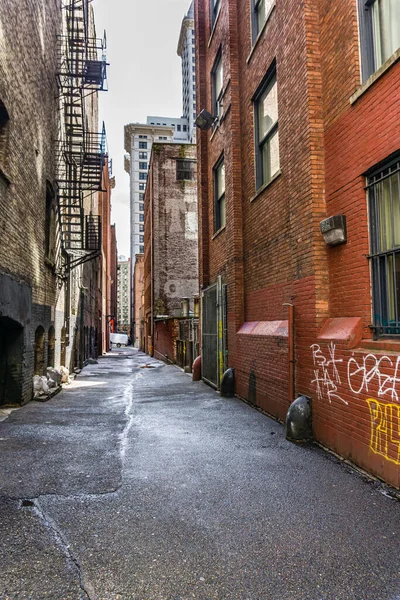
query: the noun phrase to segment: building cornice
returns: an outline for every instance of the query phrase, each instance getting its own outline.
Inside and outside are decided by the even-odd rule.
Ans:
[[[194,29],[194,19],[187,16],[185,16],[182,22],[180,34],[178,43],[177,52],[178,56],[182,57],[184,43],[186,38],[186,33],[188,29]]]

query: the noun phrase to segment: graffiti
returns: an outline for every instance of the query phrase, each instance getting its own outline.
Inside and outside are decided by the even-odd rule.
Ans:
[[[349,358],[337,358],[335,344],[331,341],[327,348],[322,350],[319,344],[313,344],[311,348],[314,368],[314,378],[312,382],[315,386],[317,400],[327,400],[330,404],[334,400],[338,400],[348,405],[347,401],[343,398],[348,396],[349,391],[355,395],[375,393],[379,399],[367,398],[370,420],[370,439],[369,446],[373,452],[400,466],[400,356],[390,358],[386,355],[378,357],[371,353],[357,358],[353,355]]]
[[[353,356],[349,359],[347,367],[348,383],[349,387],[354,394],[359,394],[363,392],[368,393],[369,389],[369,384],[376,382],[378,397],[389,396],[392,401],[399,401],[398,393],[396,390],[397,383],[400,383],[400,357],[398,357],[395,363],[387,356],[383,356],[379,358],[372,354],[368,354],[358,361]],[[384,374],[381,370],[386,367],[393,373],[392,375]]]
[[[368,398],[367,401],[369,408],[371,421],[370,447],[373,452],[400,466],[400,405],[396,404],[386,404],[372,398]]]
[[[323,400],[325,396],[331,404],[333,398],[335,398],[347,405],[349,403],[338,394],[338,387],[341,383],[341,379],[337,365],[343,362],[343,359],[339,359],[335,358],[335,345],[331,342],[328,347],[329,358],[325,357],[318,344],[314,344],[311,346],[313,358],[314,370],[314,380],[311,381],[316,385],[316,391],[318,399]]]

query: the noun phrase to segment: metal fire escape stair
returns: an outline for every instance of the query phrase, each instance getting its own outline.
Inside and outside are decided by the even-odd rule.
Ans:
[[[63,133],[58,145],[57,168],[58,205],[59,228],[62,247],[66,256],[63,275],[66,276],[70,270],[76,266],[99,256],[101,245],[101,231],[100,216],[84,213],[84,195],[93,193],[101,189],[106,150],[106,140],[104,124],[101,133],[87,131],[87,120],[85,116],[85,99],[90,95],[106,89],[105,35],[102,40],[88,36],[90,31],[88,0],[68,0],[62,5],[65,12],[65,32],[59,39],[59,70],[57,77],[60,93],[60,106],[62,113]]]

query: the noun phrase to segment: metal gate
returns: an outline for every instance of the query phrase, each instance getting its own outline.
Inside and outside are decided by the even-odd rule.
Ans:
[[[217,312],[218,304],[218,285],[214,284],[203,291],[202,298],[202,376],[205,381],[218,388],[219,379],[218,356],[218,316]]]

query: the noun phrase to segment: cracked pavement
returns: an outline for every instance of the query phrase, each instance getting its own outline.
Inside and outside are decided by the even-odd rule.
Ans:
[[[212,600],[400,600],[400,503],[388,495],[385,486],[369,480],[315,446],[298,447],[285,440],[283,427],[237,399],[224,399],[202,382],[194,382],[178,368],[166,365],[132,349],[120,349],[86,367],[69,387],[46,403],[33,402],[7,415],[0,425],[0,600]]]

